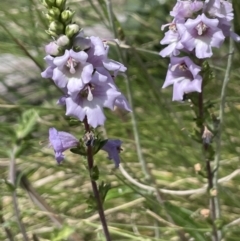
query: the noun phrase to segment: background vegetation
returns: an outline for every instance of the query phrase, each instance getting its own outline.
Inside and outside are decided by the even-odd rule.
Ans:
[[[195,172],[194,164],[199,163],[204,171],[204,165],[201,148],[189,137],[193,124],[193,115],[188,102],[180,103],[171,101],[172,88],[161,90],[169,59],[162,59],[158,54],[162,47],[159,43],[163,36],[161,25],[171,21],[169,13],[176,1],[146,0],[113,0],[112,7],[116,18],[114,22],[116,31],[114,36],[108,15],[108,1],[98,0],[68,0],[69,7],[76,11],[75,19],[85,30],[86,35],[95,35],[105,39],[120,38],[121,55],[113,43],[110,52],[111,58],[121,61],[125,59],[125,64],[128,68],[128,76],[119,76],[116,83],[130,101],[134,111],[130,114],[117,110],[113,113],[106,109],[107,121],[105,126],[99,129],[105,137],[122,139],[123,143],[123,151],[121,155],[123,170],[113,170],[114,165],[106,157],[106,153],[100,152],[95,158],[100,170],[100,179],[112,185],[107,195],[104,206],[113,240],[166,240],[201,241],[210,240],[211,222],[208,214],[209,197],[206,191],[207,179]],[[24,224],[29,240],[71,240],[77,234],[77,240],[104,240],[98,216],[94,211],[89,209],[87,203],[91,189],[84,160],[66,151],[66,159],[61,166],[56,164],[53,151],[47,147],[48,129],[53,126],[60,130],[68,131],[81,138],[83,128],[69,125],[69,118],[65,116],[64,109],[55,104],[61,93],[53,84],[51,80],[42,79],[40,73],[45,69],[44,56],[44,45],[50,41],[45,31],[47,24],[43,14],[45,10],[38,0],[1,1],[0,18],[0,168],[0,240],[5,240],[12,235],[14,240],[23,240],[18,222]],[[224,240],[239,241],[240,195],[240,179],[239,154],[240,150],[239,109],[240,105],[239,90],[240,71],[239,66],[239,44],[235,44],[235,48],[230,81],[227,88],[219,174],[220,187],[219,192],[222,217],[218,224],[223,228]],[[216,52],[210,62],[215,75],[214,81],[209,84],[204,94],[206,99],[214,102],[213,112],[218,116],[221,90],[227,61],[229,40]],[[9,164],[17,156],[17,186],[16,191],[9,182]],[[240,5],[235,0],[235,30],[240,34],[238,22],[240,15]],[[18,211],[13,200],[14,192],[17,196]],[[29,138],[21,140],[24,130]]]

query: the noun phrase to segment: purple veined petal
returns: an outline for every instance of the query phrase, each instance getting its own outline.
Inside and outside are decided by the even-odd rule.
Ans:
[[[54,67],[50,66],[51,67],[47,67],[41,74],[42,77],[45,78],[52,78],[53,74],[53,71]]]
[[[82,63],[80,64],[85,64],[88,58],[88,54],[85,52],[84,51],[76,52],[71,49],[69,53],[69,57],[70,55],[73,59],[78,60],[76,61]]]
[[[195,40],[196,42],[195,52],[197,57],[201,59],[206,58],[207,58],[211,57],[213,53],[212,54],[212,50],[209,43],[206,43],[207,39],[206,41],[199,40]]]
[[[174,83],[173,88],[173,95],[172,100],[175,101],[181,101],[183,100],[184,90],[185,85],[186,85],[190,82],[187,80],[182,80],[184,81]]]
[[[55,155],[55,157],[58,163],[60,164],[64,158],[63,152],[68,149],[75,147],[79,144],[79,140],[75,137],[69,133],[60,131],[58,131],[54,128],[50,128],[49,131],[49,140],[50,146],[54,149]]]
[[[115,139],[109,139],[106,144],[102,147],[102,150],[106,151],[108,154],[108,158],[114,162],[115,163],[115,167],[118,168],[120,163],[120,159],[119,154],[121,150],[122,141],[118,140],[119,139],[113,140]]]
[[[104,45],[102,41],[99,37],[92,36],[91,38],[90,36],[90,39],[94,47],[94,55],[98,56],[105,55],[106,53],[106,49],[105,51]]]
[[[61,68],[65,65],[70,56],[70,54],[69,50],[65,50],[65,51],[64,55],[57,57],[55,57],[53,63],[57,66]]]
[[[103,71],[99,72],[99,68],[97,68],[92,77],[92,83],[105,82],[108,80],[108,76],[101,73]],[[108,73],[106,74],[110,74],[106,71],[104,71]]]
[[[66,115],[69,116],[73,116],[77,118],[82,122],[86,115],[84,108],[83,110],[83,101],[80,97],[79,99],[77,96],[74,98],[70,97],[66,98]]]
[[[101,107],[102,106],[97,105],[97,102],[95,98],[95,101],[88,103],[88,107],[86,107],[84,108],[86,113],[87,118],[89,125],[90,125],[94,128],[96,128],[98,126],[103,126],[106,119],[106,118]],[[86,101],[85,99],[84,101]]]
[[[199,92],[199,94],[202,90],[202,78],[199,74],[195,79],[189,82],[184,88],[184,93]]]
[[[53,71],[53,75],[52,78],[56,85],[60,88],[65,88],[68,82],[68,78],[65,73],[64,71],[61,71],[57,68],[56,67]]]
[[[114,104],[119,108],[125,110],[129,112],[132,112],[132,110],[128,102],[124,96],[125,95],[120,95],[122,96],[117,97]]]
[[[57,102],[58,105],[66,105],[66,98],[68,97],[65,96],[63,96],[59,98]]]
[[[125,66],[118,62],[113,60],[108,59],[104,59],[106,60],[103,60],[103,66],[110,71],[119,71],[124,72],[128,69]]]
[[[47,54],[55,56],[58,55],[59,51],[58,48],[60,47],[55,43],[57,42],[52,41],[54,42],[51,42],[47,45],[45,47],[45,51]]]
[[[82,65],[82,69],[81,78],[83,83],[85,84],[89,83],[92,79],[92,75],[94,68],[93,70],[93,65],[89,63],[86,63]]]
[[[159,55],[163,57],[163,58],[169,56],[176,56],[180,54],[180,51],[176,49],[177,43],[178,42],[175,42],[170,44],[159,52]]]

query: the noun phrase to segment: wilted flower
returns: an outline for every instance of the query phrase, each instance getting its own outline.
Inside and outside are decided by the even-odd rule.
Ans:
[[[49,131],[49,146],[53,148],[55,153],[55,157],[59,165],[63,160],[64,158],[63,152],[68,149],[78,146],[79,142],[79,140],[69,133],[60,131],[58,131],[54,128],[50,128]]]
[[[113,140],[115,139],[108,139],[107,143],[102,147],[102,150],[106,151],[108,154],[108,158],[114,162],[115,163],[115,167],[118,168],[120,163],[120,159],[119,154],[122,149],[121,148],[122,141],[121,141],[117,139]]]
[[[199,74],[201,68],[192,62],[192,60],[188,57],[173,57],[170,59],[170,63],[168,69],[168,70],[165,81],[162,88],[166,88],[168,86],[173,84],[173,101],[181,101],[183,100],[183,96],[185,93],[196,92],[201,92],[202,77]]]

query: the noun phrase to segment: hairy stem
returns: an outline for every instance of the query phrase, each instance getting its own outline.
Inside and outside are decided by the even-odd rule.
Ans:
[[[97,185],[96,181],[91,178],[91,172],[94,166],[93,154],[91,145],[88,145],[87,150],[87,158],[89,173],[90,175],[92,188],[96,202],[99,215],[105,235],[106,241],[111,241],[111,239],[107,224],[105,216],[101,199]],[[84,119],[84,124],[86,133],[90,132],[90,127],[87,121],[87,118]]]

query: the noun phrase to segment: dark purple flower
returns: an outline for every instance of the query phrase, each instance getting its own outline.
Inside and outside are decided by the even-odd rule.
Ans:
[[[64,158],[63,152],[68,149],[75,147],[79,144],[79,140],[69,133],[60,131],[58,131],[54,128],[50,128],[49,131],[49,146],[53,148],[55,153],[55,157],[59,165],[63,160]]]
[[[115,163],[115,167],[118,168],[120,163],[120,159],[119,154],[122,149],[121,148],[122,141],[121,141],[117,139],[108,139],[107,143],[102,147],[102,150],[106,151],[108,154],[108,158],[114,162]]]
[[[212,47],[216,47],[219,48],[223,42],[225,38],[225,37],[222,32],[222,30],[217,27],[219,23],[219,20],[215,19],[211,19],[206,17],[205,14],[201,14],[203,15],[199,15],[196,19],[188,19],[185,24],[179,24],[178,26],[178,30],[181,36],[181,42],[186,49],[190,51],[195,50],[196,57],[201,58],[199,59],[211,57],[212,55]]]
[[[201,70],[201,68],[192,62],[192,60],[188,57],[173,57],[170,59],[170,63],[168,69],[168,70],[165,81],[162,88],[165,88],[170,85],[173,85],[173,101],[181,101],[183,100],[183,96],[185,93],[196,92],[201,92],[202,77],[198,74]]]

